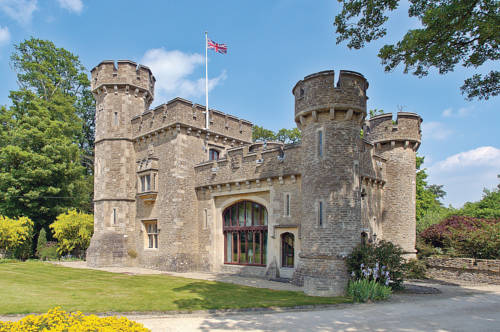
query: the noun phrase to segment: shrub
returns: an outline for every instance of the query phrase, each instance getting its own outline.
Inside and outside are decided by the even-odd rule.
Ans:
[[[58,307],[50,310],[45,314],[39,315],[29,315],[16,322],[0,322],[0,332],[15,331],[60,331],[75,332],[98,331],[131,331],[135,332],[150,331],[141,324],[131,321],[124,317],[98,317],[94,315],[85,316],[81,312],[67,313]]]
[[[420,260],[415,259],[411,259],[406,262],[405,278],[408,279],[422,279],[426,278],[426,267],[425,262]]]
[[[392,292],[390,287],[381,284],[373,280],[363,279],[358,280],[351,280],[348,285],[347,294],[352,297],[355,302],[365,302],[368,300],[385,300],[389,298]]]
[[[57,251],[57,242],[54,242],[50,241],[52,242],[47,242],[44,246],[37,251],[37,252],[39,259],[44,260],[55,260],[60,258],[60,256],[58,252]]]
[[[60,255],[70,254],[78,256],[82,256],[89,245],[93,232],[93,215],[87,214],[75,210],[71,210],[66,213],[60,214],[57,218],[55,222],[50,225],[55,237],[58,241],[58,246],[57,250]]]
[[[350,255],[347,257],[346,262],[349,272],[354,279],[361,279],[366,275],[366,271],[371,271],[373,278],[377,279],[379,283],[385,284],[385,277],[380,278],[382,270],[389,273],[390,286],[393,288],[398,288],[402,287],[404,267],[403,251],[402,248],[387,241],[382,240],[375,244],[361,244],[354,248]],[[377,271],[378,279],[374,273],[374,271]]]
[[[426,258],[440,253],[441,251],[429,244],[423,239],[419,236],[417,236],[416,243],[417,257],[420,259]]]
[[[420,234],[420,237],[429,243],[436,247],[445,247],[445,243],[450,237],[453,231],[471,232],[483,227],[484,224],[495,224],[500,222],[500,219],[484,219],[462,216],[451,216],[439,223],[429,227]]]
[[[456,251],[456,256],[483,259],[500,259],[500,223],[494,224],[483,222],[479,228],[470,231],[462,229],[452,230],[451,235],[445,239],[445,247],[452,248]]]
[[[28,217],[21,217],[17,219],[13,219],[6,217],[0,215],[0,254],[2,253],[5,255],[25,260],[29,257],[32,237],[33,233],[33,223]]]

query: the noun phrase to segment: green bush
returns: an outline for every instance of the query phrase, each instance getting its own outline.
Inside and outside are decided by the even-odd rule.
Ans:
[[[37,250],[37,254],[39,258],[40,259],[45,261],[46,260],[55,260],[60,258],[60,256],[57,250],[57,243],[55,242],[47,242],[45,245]]]
[[[405,278],[408,279],[422,279],[426,278],[426,266],[425,262],[417,259],[411,259],[406,262]]]
[[[419,236],[418,235],[416,241],[416,245],[417,255],[418,259],[422,259],[438,254],[442,252],[427,242]]]
[[[405,267],[404,265],[403,252],[402,248],[387,241],[382,240],[375,244],[361,244],[354,248],[350,255],[346,258],[346,264],[353,279],[361,279],[366,278],[369,273],[371,279],[375,279],[378,283],[385,284],[388,279],[389,284],[392,288],[397,289],[402,287]]]
[[[369,300],[375,301],[378,300],[385,300],[389,298],[392,292],[390,287],[381,284],[374,280],[362,279],[358,280],[351,280],[348,285],[347,294],[352,297],[355,302],[365,302]]]

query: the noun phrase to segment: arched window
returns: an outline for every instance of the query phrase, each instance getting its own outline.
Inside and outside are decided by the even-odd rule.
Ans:
[[[209,160],[218,160],[219,158],[219,151],[215,149],[210,149],[209,152]]]
[[[265,207],[257,203],[249,201],[240,201],[225,209],[223,213],[223,229],[225,242],[224,262],[228,264],[252,265],[265,266],[266,264],[267,245],[268,215]]]

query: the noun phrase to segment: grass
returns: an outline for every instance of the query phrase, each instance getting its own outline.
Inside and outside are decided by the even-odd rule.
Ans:
[[[44,312],[58,305],[68,311],[98,312],[163,311],[181,310],[185,311],[215,309],[262,307],[279,306],[283,307],[318,304],[331,304],[353,302],[349,297],[310,297],[300,292],[268,290],[218,282],[190,279],[161,275],[145,275],[137,276],[82,269],[74,269],[36,261],[0,264],[0,314],[35,313]]]

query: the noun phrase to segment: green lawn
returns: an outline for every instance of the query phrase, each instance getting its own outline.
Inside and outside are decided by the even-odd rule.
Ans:
[[[83,269],[74,269],[36,261],[0,264],[0,314],[43,312],[58,305],[69,311],[98,312],[155,311],[215,309],[305,305],[316,304],[330,304],[351,302],[351,298],[341,297],[309,297],[300,292],[284,291],[276,291],[242,286],[231,284],[174,277],[163,275],[149,275],[135,276]]]

